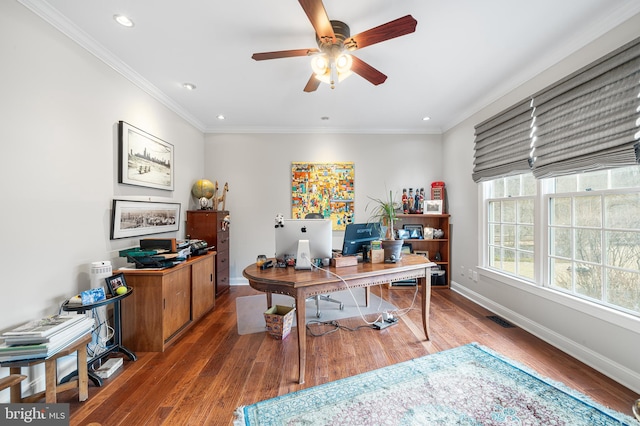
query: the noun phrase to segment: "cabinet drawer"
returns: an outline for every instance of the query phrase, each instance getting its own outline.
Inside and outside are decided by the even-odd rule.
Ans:
[[[229,252],[227,251],[217,251],[216,260],[216,270],[221,272],[224,268],[228,270],[229,266]]]
[[[216,296],[218,296],[225,292],[229,289],[230,285],[229,275],[229,271],[228,266],[226,269],[216,270]]]
[[[217,244],[215,248],[218,252],[228,251],[229,247],[229,231],[225,231],[223,232],[219,232],[217,235]]]

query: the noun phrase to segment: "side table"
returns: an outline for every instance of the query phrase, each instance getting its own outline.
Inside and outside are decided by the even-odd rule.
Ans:
[[[114,334],[111,342],[103,352],[93,357],[88,361],[88,365],[92,365],[96,361],[105,357],[111,353],[120,352],[128,356],[131,361],[137,361],[136,355],[122,345],[121,305],[121,300],[130,296],[133,292],[133,287],[129,286],[126,294],[107,297],[106,299],[91,304],[83,305],[69,304],[67,300],[62,306],[62,310],[77,312],[82,314],[93,309],[111,304],[113,304],[113,308]],[[87,373],[96,386],[102,386],[102,379],[91,371]]]
[[[57,394],[66,390],[78,388],[79,396],[79,401],[85,401],[88,397],[88,370],[87,363],[86,344],[91,341],[91,334],[88,333],[60,351],[46,358],[31,359],[5,362],[1,363],[1,367],[9,367],[11,375],[20,375],[22,367],[29,367],[45,362],[45,380],[46,386],[44,392],[40,392],[25,398],[21,397],[21,382],[13,383],[10,388],[10,399],[11,403],[34,402],[45,396],[45,403],[57,403]],[[60,385],[57,379],[57,359],[71,354],[77,351],[77,374],[77,379],[66,383],[62,380]]]

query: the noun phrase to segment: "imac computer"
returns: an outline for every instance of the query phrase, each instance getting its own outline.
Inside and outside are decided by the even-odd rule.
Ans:
[[[345,230],[342,254],[345,256],[363,253],[363,245],[369,245],[373,241],[381,239],[380,230],[380,224],[376,223],[355,223],[353,224],[347,224]]]
[[[284,259],[287,257],[294,257],[296,260],[296,269],[311,269],[311,260],[319,258],[323,259],[332,257],[332,222],[330,219],[284,219],[281,226],[275,229],[276,239],[276,259]]]

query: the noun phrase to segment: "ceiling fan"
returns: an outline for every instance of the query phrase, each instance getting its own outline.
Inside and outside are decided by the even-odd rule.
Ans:
[[[408,15],[373,28],[351,37],[349,26],[343,22],[329,19],[323,4],[321,0],[299,0],[315,31],[318,48],[300,49],[258,53],[254,53],[252,57],[255,61],[302,56],[311,56],[313,73],[304,88],[304,92],[312,92],[318,89],[321,82],[327,83],[334,89],[336,76],[340,82],[352,73],[356,73],[375,85],[383,84],[388,77],[365,62],[347,53],[378,43],[415,32],[417,22],[412,16]]]

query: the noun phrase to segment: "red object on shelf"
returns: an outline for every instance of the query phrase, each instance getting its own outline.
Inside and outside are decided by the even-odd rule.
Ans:
[[[431,187],[431,199],[434,200],[444,200],[444,195],[445,197],[444,190],[445,192],[444,186],[445,186],[444,182],[440,181],[435,181],[437,182],[432,182]]]

